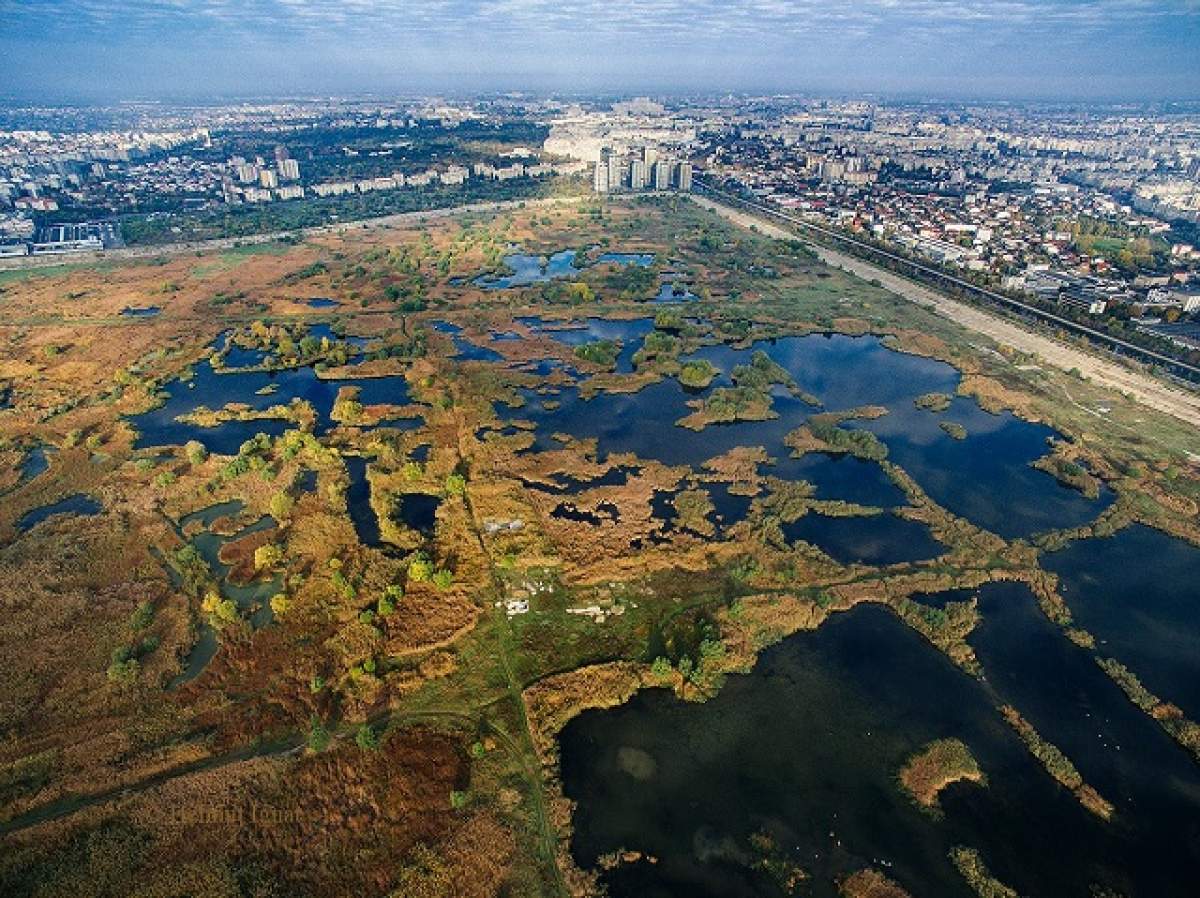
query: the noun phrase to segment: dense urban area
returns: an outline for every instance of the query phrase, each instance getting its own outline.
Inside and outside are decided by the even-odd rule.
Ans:
[[[760,98],[714,101],[556,101],[508,97],[469,101],[415,99],[406,103],[296,101],[188,108],[133,104],[104,110],[12,108],[0,115],[0,256],[59,255],[147,243],[246,235],[480,200],[532,197],[563,181],[600,192],[692,189],[693,175],[963,275],[976,283],[1038,300],[1076,320],[1093,320],[1112,333],[1197,360],[1200,342],[1200,113],[1187,109],[1156,109],[884,104]]]

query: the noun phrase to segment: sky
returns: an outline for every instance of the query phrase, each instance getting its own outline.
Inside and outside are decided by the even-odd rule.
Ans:
[[[775,92],[939,98],[1105,100],[1200,100],[1200,0],[638,0],[162,0],[0,0],[0,97],[61,102],[409,92],[475,93],[513,90],[618,93]]]

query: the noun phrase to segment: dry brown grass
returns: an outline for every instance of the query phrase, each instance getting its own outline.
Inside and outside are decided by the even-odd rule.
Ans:
[[[918,805],[926,809],[936,809],[941,791],[953,783],[963,781],[986,785],[986,778],[966,745],[959,740],[950,738],[933,741],[910,757],[898,774],[899,783]]]
[[[911,898],[908,892],[879,872],[872,869],[866,869],[857,872],[841,881],[839,885],[840,892],[843,898]]]

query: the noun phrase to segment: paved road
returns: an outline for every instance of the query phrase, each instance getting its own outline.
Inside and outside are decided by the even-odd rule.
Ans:
[[[1068,371],[1077,369],[1094,383],[1128,394],[1146,406],[1173,416],[1194,426],[1200,426],[1200,395],[1172,387],[1150,376],[1106,360],[1076,347],[1026,329],[1014,322],[934,291],[870,263],[804,240],[824,262],[868,280],[875,280],[897,295],[924,306],[969,329],[1037,357],[1046,364]],[[692,194],[693,201],[742,227],[754,226],[761,233],[781,239],[796,239],[801,236],[756,215]]]

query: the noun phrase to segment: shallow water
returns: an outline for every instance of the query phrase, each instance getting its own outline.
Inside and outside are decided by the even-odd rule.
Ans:
[[[252,628],[257,629],[271,622],[274,616],[268,600],[283,588],[280,574],[265,580],[255,580],[243,585],[232,584],[226,579],[231,568],[219,559],[220,549],[227,543],[276,526],[277,522],[269,515],[265,515],[228,537],[207,530],[217,519],[239,515],[245,507],[243,500],[230,500],[194,511],[180,519],[179,528],[182,533],[195,523],[206,529],[192,537],[191,542],[212,572],[222,596],[235,602],[241,611],[250,612],[249,619]],[[173,689],[199,676],[215,656],[220,646],[220,640],[215,630],[201,615],[197,628],[197,639],[185,660],[183,671],[168,683],[167,688]]]
[[[99,514],[103,509],[102,505],[92,497],[81,493],[72,495],[52,503],[33,509],[22,515],[17,522],[16,526],[19,533],[24,533],[49,518],[61,515],[92,516]]]
[[[409,493],[400,496],[396,504],[395,513],[396,518],[407,526],[427,536],[433,534],[436,523],[436,512],[441,503],[441,499],[437,496],[419,493]]]
[[[484,275],[471,282],[487,289],[508,289],[556,279],[575,277],[580,272],[573,265],[576,255],[575,250],[565,250],[555,253],[547,258],[523,253],[512,254],[505,257],[504,262],[513,273],[497,277]]]
[[[750,675],[730,677],[722,691],[703,705],[681,702],[663,690],[650,690],[611,710],[586,712],[567,725],[561,736],[563,786],[568,797],[578,802],[571,848],[578,862],[590,868],[599,855],[621,848],[645,851],[659,862],[627,865],[603,877],[614,898],[780,896],[781,889],[751,867],[757,859],[749,836],[762,830],[773,836],[783,855],[813,876],[808,895],[834,896],[833,879],[864,866],[880,866],[915,895],[963,896],[971,894],[947,859],[948,848],[961,843],[979,848],[993,873],[1025,895],[1088,896],[1091,881],[1107,881],[1114,867],[1135,871],[1148,890],[1129,895],[1188,895],[1186,858],[1177,858],[1170,870],[1157,871],[1139,861],[1143,842],[1092,817],[1036,763],[997,714],[987,688],[958,670],[889,612],[877,606],[861,606],[765,651]],[[919,811],[897,787],[894,777],[909,755],[931,740],[949,736],[965,741],[990,779],[989,787],[958,783],[941,793],[942,821]]]
[[[845,564],[856,562],[880,566],[931,559],[945,553],[945,548],[934,538],[923,524],[899,518],[887,513],[872,516],[832,517],[811,513],[781,527],[784,537],[790,543],[801,540],[817,547],[834,559]]]
[[[1086,781],[1117,807],[1119,827],[1128,845],[1112,867],[1130,872],[1118,878],[1118,891],[1128,896],[1186,894],[1189,870],[1200,869],[1200,767],[1152,720],[1136,708],[1094,662],[1090,652],[1071,643],[1042,614],[1025,585],[1006,583],[987,585],[979,592],[982,622],[970,639],[989,681],[1003,701],[1015,705],[1044,737],[1061,748],[1075,764]]]
[[[1060,590],[1078,624],[1096,637],[1098,655],[1113,657],[1131,669],[1151,692],[1180,706],[1191,719],[1200,719],[1200,549],[1150,528],[1134,524],[1111,537],[1082,540],[1042,557],[1042,567],[1061,576]]]
[[[600,255],[596,260],[597,264],[609,263],[623,265],[633,264],[642,267],[647,267],[654,263],[654,254],[646,253],[607,252]]]
[[[969,399],[956,398],[943,416],[916,408],[912,401],[928,392],[954,393],[960,375],[946,363],[892,351],[876,338],[818,334],[757,343],[742,351],[725,345],[705,347],[687,358],[705,358],[722,370],[712,388],[730,384],[730,373],[736,365],[748,363],[756,349],[765,351],[794,377],[799,389],[820,398],[825,410],[838,411],[869,405],[884,405],[889,413],[873,421],[848,421],[846,426],[870,429],[887,444],[891,459],[906,469],[936,502],[980,525],[1010,538],[1056,527],[1073,527],[1095,518],[1114,498],[1106,488],[1098,501],[1090,500],[1028,464],[1046,453],[1053,430],[1021,421],[1010,414],[990,415]],[[815,412],[810,406],[778,387],[773,391],[775,418],[767,421],[712,425],[695,434],[674,424],[691,411],[686,403],[697,395],[667,379],[633,394],[603,393],[585,401],[576,387],[564,387],[556,397],[561,406],[546,411],[535,391],[523,391],[528,404],[515,410],[499,404],[498,413],[509,420],[530,420],[536,425],[534,451],[556,448],[555,431],[597,440],[601,458],[612,452],[634,452],[641,457],[694,467],[735,447],[761,445],[780,461],[775,474],[790,478],[801,471],[803,462],[791,459],[782,439]],[[893,487],[880,485],[880,469],[857,469],[868,478],[862,485],[831,475],[829,486],[849,501],[888,506],[902,502]],[[968,429],[966,440],[955,440],[938,425],[941,420],[955,421]]]
[[[622,344],[614,369],[618,373],[631,373],[633,369],[632,360],[648,333],[654,329],[653,319],[647,318],[619,320],[590,317],[581,321],[567,322],[549,321],[535,317],[524,317],[517,320],[535,332],[544,334],[571,347],[575,347],[602,340],[612,340]]]
[[[471,283],[489,289],[509,289],[557,279],[576,278],[582,270],[574,265],[577,254],[576,250],[563,250],[546,257],[522,253],[509,254],[503,261],[513,273],[500,276],[485,275],[475,278]],[[646,267],[654,263],[654,254],[615,252],[607,252],[600,255],[594,264],[636,265]]]
[[[224,422],[211,428],[175,421],[176,417],[192,412],[202,405],[215,410],[231,403],[242,403],[256,410],[287,404],[294,398],[310,402],[318,414],[313,432],[320,436],[335,426],[330,416],[338,391],[343,387],[359,387],[359,401],[364,405],[384,404],[405,405],[411,403],[407,382],[403,376],[338,380],[320,379],[312,367],[270,372],[259,371],[219,373],[205,360],[195,366],[191,380],[175,380],[164,386],[166,401],[159,407],[128,419],[138,431],[135,448],[163,445],[181,445],[190,440],[198,440],[211,452],[226,455],[237,454],[240,445],[260,432],[276,437],[295,426],[291,421],[275,419]],[[420,418],[385,422],[379,425],[404,429],[420,426]],[[275,389],[266,395],[257,392],[273,384]]]
[[[347,455],[343,457],[350,479],[350,483],[346,495],[349,515],[354,526],[359,540],[363,545],[376,547],[380,545],[381,537],[378,519],[370,503],[370,485],[366,475],[368,461],[364,457]]]

